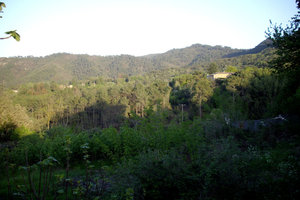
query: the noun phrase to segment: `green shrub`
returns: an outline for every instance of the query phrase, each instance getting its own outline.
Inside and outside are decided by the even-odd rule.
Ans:
[[[44,144],[44,140],[42,135],[37,133],[35,133],[24,137],[20,140],[15,148],[13,148],[11,153],[12,155],[12,157],[15,163],[19,165],[23,165],[26,163],[25,160],[25,154],[27,153],[29,164],[32,164],[37,162],[41,159],[40,158]]]
[[[18,139],[18,135],[16,134],[15,130],[17,127],[17,125],[13,123],[5,123],[1,126],[0,127],[0,142],[10,141],[13,140]]]
[[[135,159],[131,159],[120,164],[116,170],[114,176],[116,180],[113,183],[112,195],[118,195],[120,199],[124,198],[128,189],[132,188],[134,191],[134,199],[196,199],[199,195],[199,188],[197,188],[199,184],[198,178],[192,175],[190,166],[187,162],[185,156],[178,154],[174,151],[167,152],[153,151],[139,154]]]

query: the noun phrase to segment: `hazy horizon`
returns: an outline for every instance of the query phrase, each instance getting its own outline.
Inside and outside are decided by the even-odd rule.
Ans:
[[[133,0],[123,1],[117,0],[105,1],[88,0],[83,2],[75,0],[63,0],[43,1],[30,0],[26,1],[3,1],[6,5],[2,14],[0,35],[5,36],[4,32],[15,29],[21,36],[21,41],[17,42],[12,39],[1,41],[0,57],[31,56],[39,57],[59,53],[82,54],[105,56],[124,55],[141,56],[162,53],[172,49],[184,48],[196,44],[215,46],[217,45],[230,47],[234,49],[249,49],[253,48],[265,39],[265,32],[270,24],[269,20],[285,25],[293,15],[297,13],[296,5],[294,0],[261,1],[257,0],[249,0],[241,1],[235,0],[225,1],[215,0],[211,1],[181,0],[141,1]]]

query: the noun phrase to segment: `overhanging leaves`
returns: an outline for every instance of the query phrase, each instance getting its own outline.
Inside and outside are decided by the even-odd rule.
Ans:
[[[20,41],[20,36],[16,31],[17,30],[12,31],[9,31],[5,33],[11,36],[9,37],[13,37],[16,41]]]
[[[2,9],[6,7],[5,3],[4,2],[0,2],[0,11],[2,11]]]
[[[1,2],[0,3],[0,13],[2,13],[2,9],[6,7],[5,3]],[[3,17],[1,16],[0,16],[1,19]]]

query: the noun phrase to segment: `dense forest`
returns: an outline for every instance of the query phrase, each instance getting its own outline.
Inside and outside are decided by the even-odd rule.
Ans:
[[[300,108],[299,57],[300,42],[299,35],[299,14],[291,19],[291,25],[286,28],[274,25],[267,31],[267,40],[250,50],[238,50],[227,47],[201,45],[197,44],[183,49],[176,49],[160,54],[137,57],[125,55],[104,57],[61,53],[40,58],[32,57],[0,58],[0,165],[0,199],[126,199],[208,199],[299,199],[300,155],[300,140],[299,136],[300,124],[299,112]],[[229,76],[225,78],[211,78],[211,74],[225,73]]]
[[[197,70],[203,71],[212,63],[217,62],[221,71],[225,70],[224,67],[230,65],[242,67],[251,66],[265,66],[269,58],[268,54],[272,51],[271,44],[266,40],[253,49],[249,50],[242,50],[232,49],[228,47],[202,45],[196,44],[186,48],[180,49],[174,49],[162,54],[149,55],[140,57],[136,57],[128,55],[112,56],[108,56],[104,57],[100,56],[78,55],[63,53],[55,54],[44,57],[22,57],[0,58],[0,74],[1,86],[12,88],[16,88],[23,84],[30,82],[49,82],[53,81],[59,83],[67,84],[71,81],[78,80],[85,80],[94,77],[99,77],[116,79],[116,78],[141,75],[158,70],[176,69]]]

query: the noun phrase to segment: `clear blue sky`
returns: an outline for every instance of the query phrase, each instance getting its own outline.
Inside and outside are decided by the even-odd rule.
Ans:
[[[4,32],[16,29],[21,36],[21,41],[17,42],[12,39],[0,41],[0,57],[19,56],[43,56],[60,52],[96,55],[111,55],[128,54],[137,56],[155,53],[161,53],[174,48],[183,48],[196,43],[212,45],[219,45],[245,49],[252,48],[265,39],[265,31],[270,25],[269,20],[285,25],[297,11],[295,0],[79,0],[2,0],[8,7],[3,10],[0,29],[0,37],[5,36]]]

